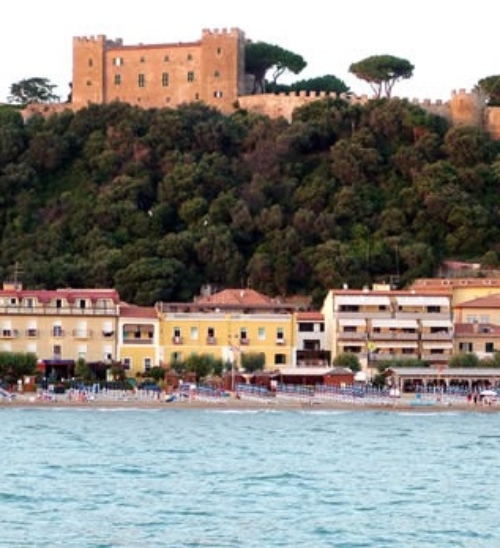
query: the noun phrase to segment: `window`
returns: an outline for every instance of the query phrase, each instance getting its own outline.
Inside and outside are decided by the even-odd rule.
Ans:
[[[187,60],[190,61],[194,60],[193,59],[193,58],[192,54],[188,54],[187,56]]]
[[[143,74],[139,74],[138,77],[138,86],[142,88],[145,87],[145,75]]]
[[[214,91],[214,97],[217,98],[222,98],[223,94],[223,92],[221,91]]]
[[[32,298],[25,298],[24,301],[24,306],[28,308],[34,308],[34,299]]]
[[[61,325],[54,325],[52,331],[52,336],[55,337],[62,337],[63,335],[63,330]]]
[[[169,74],[167,73],[163,73],[162,76],[162,86],[164,87],[168,87],[169,85]]]
[[[34,338],[32,337],[37,337],[37,329],[34,327],[30,327],[32,328],[28,328],[26,332],[27,337]]]
[[[299,323],[299,332],[313,332],[314,330],[314,324],[312,323]]]
[[[122,66],[123,64],[123,58],[119,57],[113,59],[113,65],[116,66]]]
[[[264,341],[266,338],[265,332],[265,328],[263,327],[259,327],[258,330],[258,338],[260,341]]]
[[[140,57],[140,62],[143,63],[145,62],[145,57],[143,56]]]
[[[284,332],[282,327],[278,327],[277,330],[276,336],[276,340],[277,344],[284,344]]]
[[[91,80],[87,80],[86,83],[87,86],[92,86],[92,82]]]
[[[193,71],[189,71],[187,74],[187,81],[190,82],[194,82],[194,73]]]
[[[494,343],[492,342],[486,342],[485,345],[485,352],[488,353],[494,353],[495,351],[494,347]]]
[[[482,324],[486,324],[490,323],[490,319],[489,315],[480,315],[480,323]]]
[[[55,305],[57,309],[61,309],[62,307],[62,301],[61,299],[57,299],[56,298]]]
[[[62,353],[62,349],[61,345],[54,345],[53,348],[53,355],[54,359],[61,359]]]
[[[85,309],[86,307],[86,301],[84,299],[80,299],[78,303],[79,310],[80,309]]]
[[[118,86],[121,85],[121,75],[119,74],[115,74],[114,79],[114,84]]]
[[[93,66],[93,60],[94,59],[90,58],[88,60],[88,66],[91,67]]]
[[[191,327],[190,330],[190,336],[191,340],[198,340],[198,328],[196,327]]]
[[[277,365],[281,365],[286,364],[286,355],[284,354],[275,354],[274,359],[274,364]]]
[[[464,352],[472,352],[473,350],[473,344],[469,342],[460,342],[459,345],[459,351]]]
[[[144,358],[144,369],[146,372],[150,371],[152,366],[152,362],[151,358],[147,357],[148,358]]]
[[[216,330],[212,327],[209,327],[207,331],[207,343],[210,344],[216,344],[215,331]]]
[[[428,313],[440,313],[441,311],[441,307],[439,306],[428,306],[427,309]]]
[[[122,359],[122,363],[125,370],[130,370],[132,366],[132,359],[127,357]]]
[[[214,73],[214,78],[218,78],[220,77],[220,73],[217,69]]]
[[[163,59],[164,62],[169,62],[170,58],[169,60],[169,55],[165,55]]]
[[[222,53],[222,48],[218,47],[216,51],[218,56],[219,55]]]

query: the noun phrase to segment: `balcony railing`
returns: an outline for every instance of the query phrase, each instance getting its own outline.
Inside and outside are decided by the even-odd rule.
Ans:
[[[353,332],[345,331],[343,332],[339,332],[337,336],[338,340],[364,340],[368,337],[366,332]]]
[[[217,344],[217,340],[216,337],[210,336],[206,338],[206,344],[211,345],[215,345]]]
[[[176,345],[180,345],[183,344],[183,338],[180,336],[176,336],[172,337],[172,343]]]
[[[1,331],[0,332],[0,338],[3,339],[12,339],[17,338],[21,335],[20,334],[18,330],[5,329]]]
[[[246,337],[242,338],[240,338],[239,341],[240,345],[244,345],[245,346],[250,344],[250,339]]]
[[[376,333],[371,333],[368,337],[372,340],[400,340],[405,341],[405,340],[409,341],[418,340],[418,333],[393,332],[378,332]]]
[[[285,345],[285,339],[283,338],[277,338],[276,340],[276,344],[281,346],[284,345]]]
[[[422,332],[421,335],[421,339],[424,340],[430,341],[434,340],[435,341],[439,340],[450,341],[453,339],[453,333],[451,332],[442,332],[436,333]]]

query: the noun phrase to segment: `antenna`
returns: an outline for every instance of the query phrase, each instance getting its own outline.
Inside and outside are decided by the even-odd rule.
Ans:
[[[18,262],[17,261],[15,262],[13,279],[14,289],[17,290],[20,288],[21,284],[19,280],[19,275],[23,273],[23,269],[20,267]]]

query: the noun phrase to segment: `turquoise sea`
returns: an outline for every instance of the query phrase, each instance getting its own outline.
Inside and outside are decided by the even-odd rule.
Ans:
[[[22,408],[0,408],[1,469],[0,474],[0,546],[21,547],[113,548],[160,547],[331,547],[340,548],[500,547],[500,413],[364,411],[272,410],[247,411],[170,409]]]

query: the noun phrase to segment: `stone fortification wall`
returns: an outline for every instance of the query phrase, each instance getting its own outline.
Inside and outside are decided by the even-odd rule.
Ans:
[[[265,94],[240,96],[238,102],[240,108],[253,112],[259,113],[274,118],[283,117],[291,122],[293,112],[295,109],[311,103],[315,101],[329,97],[333,99],[337,98],[337,93],[319,92],[317,93],[302,91],[294,93]],[[338,97],[348,100],[352,103],[364,104],[370,99],[366,96],[359,97],[342,94]]]

